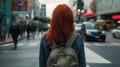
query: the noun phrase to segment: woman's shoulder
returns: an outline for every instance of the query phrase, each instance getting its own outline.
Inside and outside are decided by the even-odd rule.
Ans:
[[[75,41],[73,42],[79,46],[77,47],[82,46],[84,45],[82,36],[81,35],[77,35]]]
[[[40,45],[44,47],[48,47],[48,43],[44,35],[43,38],[42,36],[40,43],[41,41]]]
[[[47,41],[45,37],[46,36],[42,36],[41,41],[41,43],[47,43]]]
[[[77,35],[75,40],[78,41],[83,41],[82,37],[78,32],[78,35]]]

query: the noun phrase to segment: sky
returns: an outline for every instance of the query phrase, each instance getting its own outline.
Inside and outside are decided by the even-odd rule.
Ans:
[[[63,3],[67,4],[68,0],[46,0],[44,1],[46,5],[46,13],[47,11],[46,15],[47,17],[51,17],[51,15],[54,9],[58,4]]]

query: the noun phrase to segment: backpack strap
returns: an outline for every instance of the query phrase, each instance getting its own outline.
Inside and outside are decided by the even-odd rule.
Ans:
[[[65,45],[68,47],[71,47],[73,42],[74,42],[75,39],[77,35],[80,35],[78,33],[74,31],[72,35],[67,41]]]
[[[57,48],[55,47],[58,47],[56,43],[54,42],[56,41],[53,41],[51,47],[50,45],[51,49]]]

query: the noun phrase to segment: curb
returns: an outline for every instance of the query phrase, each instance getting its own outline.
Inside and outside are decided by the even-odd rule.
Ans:
[[[0,43],[0,45],[3,45],[8,43],[12,43],[14,41],[12,40],[13,41],[3,42],[5,43]],[[26,38],[26,35],[25,37],[18,39],[18,41],[19,41]]]

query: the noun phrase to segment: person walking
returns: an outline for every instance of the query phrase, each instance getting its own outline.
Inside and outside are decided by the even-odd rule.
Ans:
[[[43,25],[41,21],[38,25],[38,35],[39,35],[40,31],[43,36]]]
[[[15,47],[14,45],[14,49],[17,49],[17,43],[18,35],[20,34],[20,30],[16,23],[14,21],[12,25],[10,28],[8,37],[10,37],[10,33],[11,34]]]
[[[86,67],[86,61],[85,56],[84,45],[83,40],[81,36],[75,32],[74,27],[75,27],[74,24],[74,19],[73,14],[70,8],[65,4],[59,4],[54,10],[52,14],[52,17],[50,23],[51,26],[50,27],[48,30],[48,32],[42,37],[40,45],[39,58],[39,67]],[[76,59],[73,59],[74,55],[76,55],[75,58]],[[65,58],[67,59],[63,59],[63,57]],[[72,57],[70,56],[73,55]]]
[[[0,41],[2,41],[2,22],[0,20]]]
[[[31,26],[31,33],[32,37],[31,35],[32,39],[35,39],[36,29],[36,24],[33,22]]]
[[[5,22],[2,26],[2,40],[5,41],[6,37],[6,26]]]
[[[27,24],[26,27],[27,36],[27,40],[30,40],[30,24]]]

